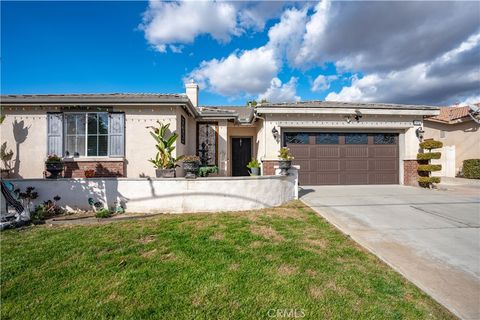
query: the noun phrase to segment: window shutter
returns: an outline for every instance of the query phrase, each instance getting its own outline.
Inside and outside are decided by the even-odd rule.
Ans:
[[[47,128],[48,126],[47,133],[47,149],[48,155],[54,154],[61,157],[63,156],[63,113],[47,113]]]
[[[109,156],[114,157],[124,157],[124,145],[125,137],[124,139],[125,123],[125,117],[124,113],[110,113],[109,116]]]

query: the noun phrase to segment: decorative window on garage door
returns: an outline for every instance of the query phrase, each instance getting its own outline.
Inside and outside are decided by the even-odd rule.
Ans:
[[[309,134],[307,133],[300,133],[288,132],[286,133],[285,134],[285,143],[288,144],[308,144],[309,142]]]
[[[374,144],[395,144],[395,134],[387,133],[381,133],[377,134],[374,134]]]
[[[364,133],[349,133],[345,134],[345,144],[368,144],[368,134]]]
[[[337,133],[317,133],[315,136],[315,143],[318,144],[339,144],[339,134]]]

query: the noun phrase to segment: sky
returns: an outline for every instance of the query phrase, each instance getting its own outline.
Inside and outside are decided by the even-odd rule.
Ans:
[[[444,105],[480,102],[480,2],[287,2],[275,1],[253,2],[240,1],[122,2],[9,2],[1,1],[1,94],[148,92],[153,93],[184,93],[184,83],[192,80],[200,84],[200,105],[245,105],[247,101],[265,99],[272,102],[288,102],[302,100],[322,100]]]

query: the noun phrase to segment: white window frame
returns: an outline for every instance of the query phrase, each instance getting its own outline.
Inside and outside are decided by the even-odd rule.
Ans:
[[[73,153],[73,155],[66,156],[65,153],[66,150],[64,150],[64,157],[67,158],[109,158],[110,152],[109,148],[110,148],[109,138],[110,134],[109,130],[110,128],[110,119],[109,112],[64,112],[64,135],[63,142],[66,149],[67,141],[67,136],[82,136],[78,134],[72,135],[74,134],[67,134],[67,115],[83,115],[85,118],[85,134],[84,132],[85,140],[85,146],[84,155],[76,157]],[[88,114],[97,114],[97,120],[98,118],[98,114],[107,114],[107,134],[98,134],[98,119],[97,122],[97,134],[92,134],[91,136],[99,137],[100,136],[107,136],[107,155],[103,156],[93,155],[95,156],[88,156],[88,139],[89,135],[88,130]],[[97,155],[98,153],[98,138],[97,140]]]

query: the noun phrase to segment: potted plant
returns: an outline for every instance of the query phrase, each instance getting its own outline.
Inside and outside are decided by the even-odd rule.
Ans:
[[[207,177],[211,174],[218,174],[219,168],[216,166],[200,166],[198,170],[198,176],[203,177]]]
[[[54,154],[48,156],[46,162],[45,160],[46,169],[50,174],[49,178],[53,179],[57,179],[64,168],[64,163],[62,159],[58,156]]]
[[[183,168],[186,173],[185,178],[196,178],[196,174],[199,168],[200,160],[199,156],[193,155],[188,155],[183,158]]]
[[[175,157],[173,156],[173,152],[175,149],[174,145],[178,137],[177,133],[173,133],[169,136],[167,132],[170,124],[163,124],[157,120],[159,127],[149,127],[153,130],[150,133],[156,142],[156,146],[157,152],[155,159],[148,160],[153,163],[156,170],[156,178],[172,178],[176,177],[176,173],[175,169],[178,165],[178,161],[182,160],[183,156]]]
[[[279,157],[279,169],[281,169],[280,175],[287,175],[287,171],[291,168],[291,163],[294,158],[290,153],[290,152],[289,148],[285,147],[284,147],[280,149],[278,157]]]
[[[247,164],[247,168],[250,169],[250,175],[253,176],[259,176],[260,174],[260,164],[258,160],[257,159],[253,159]]]

